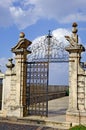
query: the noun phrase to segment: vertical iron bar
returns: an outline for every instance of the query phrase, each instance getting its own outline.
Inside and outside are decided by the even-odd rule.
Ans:
[[[48,118],[48,88],[49,78],[48,80],[49,76],[49,61],[47,64],[47,82],[46,95],[47,100],[46,109],[46,115]]]
[[[50,33],[50,29],[49,32],[49,33],[47,37],[48,39],[48,57],[47,70],[47,87],[46,94],[47,92],[46,96],[47,102],[46,106],[47,104],[46,109],[47,109],[46,112],[46,116],[48,116],[48,93],[49,81],[49,68],[50,56],[50,49],[51,39],[52,37]]]

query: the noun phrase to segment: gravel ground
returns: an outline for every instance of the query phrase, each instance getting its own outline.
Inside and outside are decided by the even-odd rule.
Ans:
[[[31,125],[19,124],[15,124],[4,122],[0,122],[0,130],[58,130],[58,129],[47,127],[39,126]]]

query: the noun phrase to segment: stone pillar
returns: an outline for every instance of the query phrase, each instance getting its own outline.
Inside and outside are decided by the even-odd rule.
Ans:
[[[16,91],[17,89],[16,94],[16,98],[17,96],[16,104],[18,105],[17,114],[18,112],[17,116],[22,117],[26,115],[26,75],[27,65],[25,64],[27,60],[27,54],[28,54],[31,52],[27,50],[27,48],[31,43],[30,41],[25,38],[25,34],[23,32],[21,33],[20,34],[20,38],[18,44],[14,47],[12,48],[12,52],[15,53],[15,63],[16,79]]]
[[[9,116],[9,114],[11,111],[11,106],[15,105],[16,90],[14,89],[16,88],[15,85],[15,77],[16,75],[14,69],[14,64],[12,62],[13,59],[8,59],[8,63],[6,64],[7,68],[7,70],[4,77],[3,84],[3,101],[2,106],[3,116]]]
[[[77,24],[75,23],[73,23],[72,28],[73,26],[72,31],[72,35],[71,37],[67,36],[64,37],[69,41],[70,45],[69,44],[66,48],[66,51],[70,52],[69,53],[69,105],[66,115],[66,120],[73,123],[79,123],[80,121],[80,115],[81,109],[79,107],[80,103],[79,105],[79,89],[78,85],[79,87],[80,72],[82,76],[83,74],[84,76],[84,70],[81,68],[80,63],[81,56],[81,52],[85,51],[85,48],[81,45],[78,43],[77,26]]]

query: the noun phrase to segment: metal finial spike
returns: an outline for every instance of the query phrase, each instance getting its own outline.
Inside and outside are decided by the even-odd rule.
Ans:
[[[48,33],[49,37],[51,34],[51,30],[49,30],[49,35]]]
[[[51,31],[52,30],[47,31],[49,32],[47,38],[52,38]]]

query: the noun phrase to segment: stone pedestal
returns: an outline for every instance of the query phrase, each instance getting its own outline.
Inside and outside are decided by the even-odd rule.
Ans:
[[[84,124],[85,123],[86,125],[86,102],[85,104],[86,100],[86,76],[85,71],[82,67],[81,62],[80,64],[81,60],[81,53],[86,50],[85,49],[83,46],[78,43],[78,41],[77,37],[78,37],[76,33],[77,33],[77,28],[76,30],[77,24],[75,23],[74,22],[73,27],[74,30],[72,31],[73,35],[71,37],[67,36],[66,35],[66,39],[70,42],[70,45],[66,47],[66,51],[70,52],[69,53],[69,105],[68,109],[66,113],[66,121],[73,123],[77,123],[81,124],[80,123]]]
[[[7,117],[22,117],[26,115],[26,72],[27,68],[25,63],[27,60],[27,54],[31,52],[27,50],[27,48],[31,43],[30,41],[25,38],[25,34],[24,33],[20,33],[20,36],[19,41],[16,46],[12,48],[12,52],[15,53],[15,67],[13,63],[12,64],[12,59],[9,59],[9,60],[6,66],[7,66],[7,70],[5,74],[5,78],[3,86],[4,90],[3,91],[3,107],[4,115]]]
[[[84,104],[85,106],[84,102],[85,96],[84,98],[85,93],[83,92],[82,92],[85,88],[85,84],[84,84],[85,82],[84,77],[81,75],[85,75],[85,71],[82,68],[80,64],[81,54],[82,51],[84,51],[84,47],[82,45],[78,45],[74,47],[69,46],[65,49],[68,51],[69,51],[69,105],[66,115],[66,120],[70,122],[78,123],[82,121],[80,120],[84,120],[80,117],[82,117],[81,114],[83,115],[86,114],[86,113],[83,114],[84,111],[85,113]]]
[[[13,114],[14,116],[16,111],[17,115],[15,116],[19,117],[22,117],[26,115],[26,84],[27,86],[26,82],[27,78],[26,80],[27,68],[27,64],[25,64],[27,61],[27,54],[31,53],[31,52],[27,50],[27,48],[31,43],[30,41],[25,38],[25,34],[23,33],[24,32],[20,33],[20,38],[18,44],[14,47],[12,48],[12,52],[15,53],[15,63],[16,79],[16,107],[13,106],[12,111],[13,109]]]
[[[2,111],[4,112],[4,116],[7,116],[7,113],[9,115],[10,108],[13,104],[14,106],[16,101],[15,102],[16,97],[15,99],[16,93],[16,89],[15,84],[16,86],[15,82],[16,84],[16,74],[14,70],[14,64],[12,63],[12,59],[9,59],[7,64],[6,67],[7,65],[7,70],[4,77],[3,86],[3,96]]]

